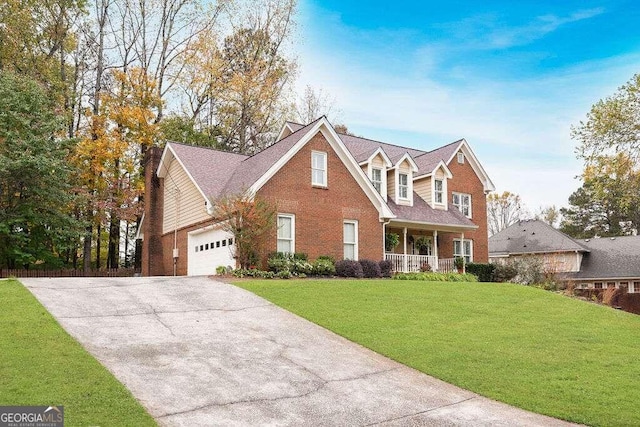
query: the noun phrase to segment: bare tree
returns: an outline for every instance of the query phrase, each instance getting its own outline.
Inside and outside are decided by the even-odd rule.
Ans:
[[[307,124],[324,115],[333,122],[337,122],[340,111],[336,106],[336,99],[326,92],[321,88],[316,90],[311,86],[307,85],[302,95],[296,104],[296,119],[302,124]]]
[[[544,222],[555,228],[558,226],[562,218],[561,211],[554,205],[544,207],[540,207],[538,212],[534,217],[534,219],[543,221]]]
[[[499,232],[527,216],[527,214],[519,195],[506,191],[501,194],[495,193],[491,193],[487,198],[487,217],[489,229],[489,235],[493,235]]]

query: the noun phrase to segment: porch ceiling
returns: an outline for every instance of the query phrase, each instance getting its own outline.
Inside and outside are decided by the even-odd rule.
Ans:
[[[387,228],[406,228],[414,230],[435,230],[447,232],[462,232],[475,230],[479,228],[477,225],[463,225],[441,224],[403,220],[392,220],[388,223]]]

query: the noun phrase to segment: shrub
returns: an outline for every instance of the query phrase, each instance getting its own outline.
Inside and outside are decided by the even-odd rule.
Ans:
[[[370,260],[364,259],[359,261],[362,268],[363,276],[366,278],[377,278],[381,277],[381,270],[379,265],[377,262]]]
[[[363,270],[361,265],[358,261],[350,260],[342,260],[335,263],[336,274],[339,276],[344,277],[363,278]]]
[[[219,275],[224,275],[228,273],[227,267],[223,266],[220,266],[216,267],[216,274]]]
[[[295,275],[309,275],[313,273],[313,265],[307,261],[301,260],[295,260],[293,264],[292,273]]]
[[[280,279],[289,279],[292,277],[291,272],[287,270],[284,270],[279,272],[275,275]]]
[[[381,272],[381,276],[384,277],[391,277],[393,272],[393,264],[391,261],[387,260],[382,260],[377,264],[379,264]]]
[[[453,282],[477,282],[477,278],[475,275],[467,273],[464,274],[454,273],[426,272],[414,272],[410,273],[397,273],[393,278],[397,280],[407,280],[430,281]]]
[[[242,278],[245,277],[261,278],[268,279],[273,279],[276,274],[270,271],[266,271],[254,269],[237,269],[232,272],[234,277]]]
[[[318,257],[317,260],[329,261],[333,264],[335,265],[335,260],[332,256],[326,255],[322,255]]]
[[[302,253],[293,254],[289,254],[278,252],[273,252],[269,257],[267,262],[269,270],[277,274],[284,271],[288,271],[293,275],[298,275],[303,274],[307,275],[313,273],[313,265],[306,261],[307,255]]]
[[[293,255],[293,259],[295,260],[302,261],[308,261],[308,255],[305,253],[294,253]]]
[[[473,274],[478,277],[478,281],[483,282],[489,282],[493,281],[493,273],[495,268],[495,264],[491,264],[489,263],[485,264],[481,263],[468,263],[466,266],[466,272]]]
[[[336,269],[334,263],[330,257],[323,258],[319,256],[312,264],[313,268],[312,273],[313,275],[322,276],[332,276],[336,274]]]
[[[493,276],[492,280],[495,282],[507,282],[515,278],[518,273],[515,267],[510,265],[496,264],[493,272]]]
[[[432,267],[431,266],[428,262],[424,262],[420,267],[420,271],[423,272],[430,272],[432,271]]]

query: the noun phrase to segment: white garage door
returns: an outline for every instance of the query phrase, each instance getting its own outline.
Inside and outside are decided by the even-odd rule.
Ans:
[[[218,266],[230,266],[235,267],[235,262],[233,255],[235,248],[232,234],[221,230],[215,229],[213,230],[196,230],[188,234],[188,269],[187,273],[189,276],[204,275],[214,275]]]

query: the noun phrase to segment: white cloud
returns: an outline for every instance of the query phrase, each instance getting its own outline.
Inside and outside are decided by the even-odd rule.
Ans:
[[[566,25],[595,17],[604,13],[604,8],[594,8],[576,11],[564,17],[551,14],[536,17],[532,20],[521,25],[507,25],[501,17],[495,14],[487,14],[477,15],[454,22],[440,24],[436,27],[449,32],[454,42],[445,42],[447,46],[456,50],[465,49],[504,49],[512,47],[526,45],[540,39]]]
[[[575,142],[570,139],[570,126],[583,119],[595,101],[611,94],[640,68],[640,55],[630,55],[583,63],[542,73],[537,76],[509,80],[486,77],[489,73],[478,73],[481,64],[474,64],[472,55],[466,55],[456,63],[457,70],[445,70],[439,65],[444,44],[423,45],[412,50],[408,56],[399,55],[404,62],[404,69],[395,68],[398,59],[382,54],[377,62],[371,62],[370,44],[363,53],[352,50],[363,33],[359,29],[355,38],[348,41],[350,48],[346,53],[338,45],[329,50],[308,49],[301,54],[299,88],[309,85],[323,88],[335,97],[345,123],[353,131],[369,138],[430,149],[462,137],[469,141],[500,191],[508,190],[520,194],[532,210],[544,205],[566,205],[568,197],[580,184],[573,178],[580,173],[581,165],[574,155]],[[566,24],[603,14],[603,9],[591,9],[573,13],[564,17],[543,16],[522,27],[496,30],[487,33],[495,46],[502,33],[505,44],[522,43],[553,31]],[[349,29],[343,28],[334,30],[346,37]],[[326,27],[325,31],[334,33],[333,27]],[[365,37],[369,43],[376,34]],[[534,32],[525,28],[537,26]]]

